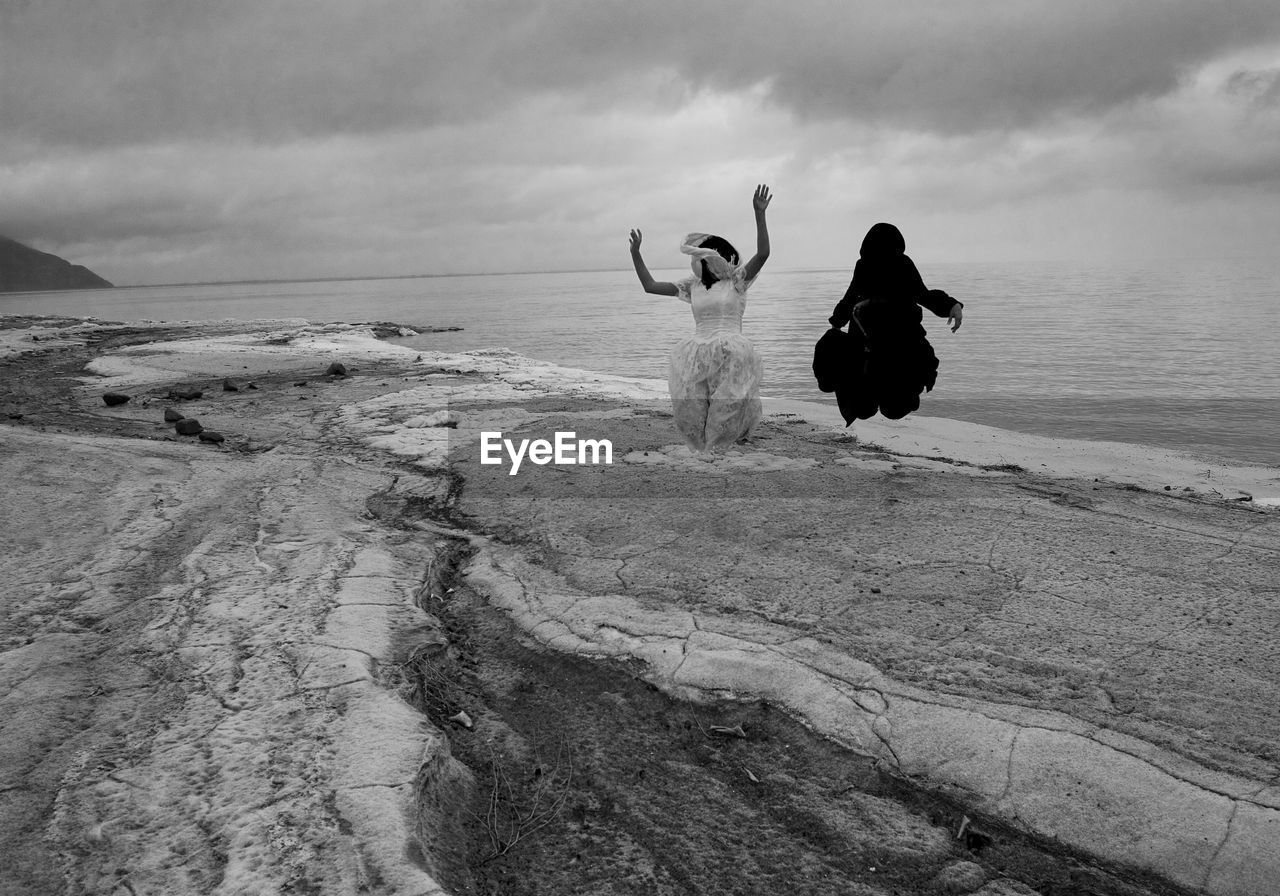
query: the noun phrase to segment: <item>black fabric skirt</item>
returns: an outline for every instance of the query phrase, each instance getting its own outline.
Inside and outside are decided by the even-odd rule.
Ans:
[[[919,305],[885,301],[868,301],[856,305],[849,333],[833,328],[822,336],[815,347],[813,369],[820,391],[835,392],[838,406],[847,425],[858,419],[868,419],[878,412],[889,419],[899,419],[919,408],[921,393],[932,390],[936,382],[939,363],[922,324],[922,316]]]

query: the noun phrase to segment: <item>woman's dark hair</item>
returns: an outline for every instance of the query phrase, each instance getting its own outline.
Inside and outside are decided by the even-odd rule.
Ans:
[[[724,238],[712,234],[701,241],[699,247],[713,249],[722,257],[731,264],[736,266],[739,262],[739,255],[736,249]],[[701,280],[705,288],[709,289],[718,280],[710,272],[704,259],[701,265]]]

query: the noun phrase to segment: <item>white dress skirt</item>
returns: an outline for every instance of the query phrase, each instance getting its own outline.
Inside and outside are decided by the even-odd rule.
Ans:
[[[747,437],[761,418],[760,386],[762,377],[762,363],[753,345],[741,332],[748,283],[740,266],[730,278],[716,282],[708,289],[695,277],[678,282],[679,298],[691,304],[695,323],[695,335],[677,342],[670,356],[668,383],[677,427],[689,447],[698,451],[722,450]]]

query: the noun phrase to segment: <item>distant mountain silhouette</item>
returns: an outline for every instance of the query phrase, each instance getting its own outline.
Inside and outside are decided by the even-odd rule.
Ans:
[[[113,287],[111,283],[82,266],[72,264],[57,256],[39,251],[0,235],[0,292],[79,289],[84,288],[104,288]]]

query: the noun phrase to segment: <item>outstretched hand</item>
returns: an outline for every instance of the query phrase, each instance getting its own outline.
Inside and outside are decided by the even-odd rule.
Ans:
[[[757,186],[753,198],[753,207],[756,213],[764,213],[772,198],[768,186],[762,184]]]
[[[961,325],[963,316],[962,311],[962,307],[959,303],[955,303],[950,310],[947,323],[951,326],[952,333],[957,331]]]
[[[639,252],[640,247],[642,240],[642,234],[640,230],[636,229],[632,229],[630,232],[630,237],[629,241],[630,249],[633,253]]]

